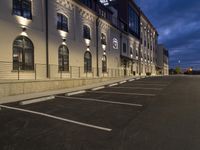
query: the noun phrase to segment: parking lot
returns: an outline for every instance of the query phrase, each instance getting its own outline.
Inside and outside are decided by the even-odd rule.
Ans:
[[[0,105],[0,150],[106,150],[151,149],[156,149],[162,147],[163,137],[155,141],[159,136],[154,137],[154,134],[160,134],[160,132],[154,130],[154,121],[159,118],[161,123],[166,115],[163,115],[155,119],[153,115],[150,116],[152,109],[161,115],[166,109],[158,111],[160,107],[162,99],[164,104],[165,103],[164,99],[171,95],[174,91],[175,82],[178,82],[176,77],[151,77],[149,78],[130,80],[82,91],[77,91],[70,93],[65,93],[44,98],[28,100],[8,104]],[[152,148],[148,148],[151,143]],[[147,133],[143,132],[147,129]],[[164,134],[168,133],[166,130]]]

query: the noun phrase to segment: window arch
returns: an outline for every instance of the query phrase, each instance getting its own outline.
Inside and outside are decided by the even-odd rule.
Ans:
[[[13,0],[13,15],[21,16],[28,19],[32,19],[32,1],[30,0]]]
[[[107,72],[107,57],[104,55],[102,59],[102,72],[105,73]]]
[[[88,73],[86,72],[92,72],[92,56],[90,52],[88,50],[86,53],[85,51],[84,58],[84,72]]]
[[[86,39],[91,39],[91,34],[90,27],[86,25],[84,25],[83,28],[83,37]]]
[[[68,18],[64,15],[60,13],[57,13],[57,29],[60,30],[67,32],[68,32]]]
[[[34,47],[32,42],[28,37],[24,36],[20,36],[16,38],[13,43],[13,70],[34,70]]]
[[[59,47],[58,56],[59,57],[58,59],[59,63],[58,61],[59,65],[59,71],[69,71],[69,51],[66,45],[62,45]]]

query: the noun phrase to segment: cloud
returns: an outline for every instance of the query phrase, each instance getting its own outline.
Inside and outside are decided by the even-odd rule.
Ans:
[[[167,0],[163,1],[159,0],[138,0],[139,5],[153,24],[157,29],[159,33],[159,42],[164,43],[169,50],[170,54],[170,64],[173,68],[177,63],[177,60],[182,59],[183,67],[187,67],[193,65],[197,68],[200,68],[200,62],[199,64],[200,54],[200,16],[200,0]]]

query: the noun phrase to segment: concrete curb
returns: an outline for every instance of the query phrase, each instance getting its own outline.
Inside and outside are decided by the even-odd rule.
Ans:
[[[2,104],[14,102],[23,101],[29,99],[41,98],[42,97],[55,95],[60,94],[68,93],[73,92],[86,90],[108,85],[121,82],[126,80],[126,81],[137,78],[141,78],[137,76],[135,77],[128,77],[115,80],[102,82],[100,83],[93,84],[79,87],[73,88],[69,88],[58,90],[42,92],[29,94],[25,94],[21,95],[11,96],[0,98],[0,104]]]

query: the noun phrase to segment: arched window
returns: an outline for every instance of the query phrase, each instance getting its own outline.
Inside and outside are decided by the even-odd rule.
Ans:
[[[92,72],[92,57],[91,53],[87,51],[86,53],[85,51],[84,58],[84,72],[88,73],[86,72]]]
[[[90,27],[89,27],[86,25],[84,25],[83,28],[83,37],[86,39],[91,39]]]
[[[13,70],[34,70],[34,48],[33,44],[31,40],[25,36],[20,36],[16,38],[13,44]]]
[[[59,48],[58,54],[59,52],[58,56],[59,62],[58,61],[59,65],[59,71],[69,71],[69,51],[67,47],[68,46],[63,45],[62,44]]]
[[[104,55],[102,59],[102,72],[105,73],[107,72],[107,57]]]
[[[67,32],[68,32],[68,18],[62,14],[58,13],[57,14],[57,29],[60,30]]]
[[[32,1],[30,0],[13,0],[13,15],[21,16],[28,19],[32,19]]]

